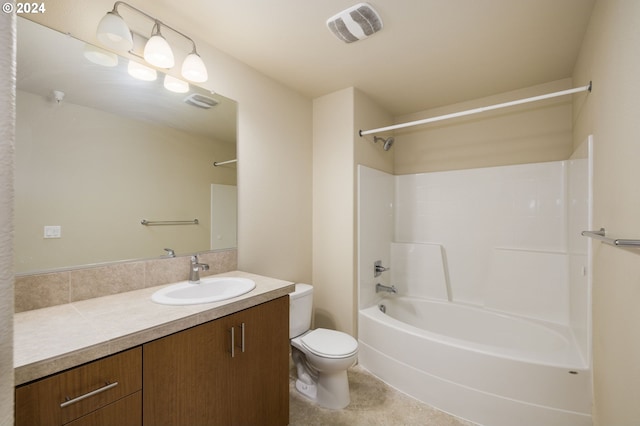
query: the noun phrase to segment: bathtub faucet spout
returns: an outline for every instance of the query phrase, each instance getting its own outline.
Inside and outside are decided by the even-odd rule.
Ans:
[[[397,290],[394,285],[388,286],[378,283],[376,285],[376,293],[383,291],[395,294],[397,293]]]

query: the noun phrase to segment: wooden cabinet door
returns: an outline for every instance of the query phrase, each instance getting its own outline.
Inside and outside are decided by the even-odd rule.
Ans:
[[[280,298],[202,325],[160,339],[143,345],[143,424],[148,426],[167,425],[288,425],[289,398],[288,393],[288,358],[289,342],[288,338],[289,298],[285,296]],[[244,328],[244,347],[242,336]]]
[[[149,426],[174,425],[206,425],[229,424],[230,412],[227,400],[230,387],[230,381],[228,375],[231,360],[229,348],[230,337],[222,321],[216,320],[157,340],[143,345],[143,424]]]
[[[231,320],[236,331],[235,341],[241,340],[242,327],[244,324],[244,352],[241,347],[236,347],[236,352],[230,373],[233,386],[231,405],[237,408],[230,424],[237,425],[287,425],[289,421],[289,397],[288,384],[289,364],[288,360],[289,348],[289,297],[286,296],[241,312],[232,316]]]

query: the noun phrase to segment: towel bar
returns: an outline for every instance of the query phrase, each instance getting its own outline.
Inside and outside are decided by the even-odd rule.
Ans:
[[[141,219],[141,224],[146,226],[169,225],[189,225],[193,224],[195,225],[199,224],[199,220],[198,219],[190,220],[185,220],[179,221],[181,220],[173,221],[149,221],[145,219],[143,219],[142,221]]]
[[[606,232],[605,228],[602,228],[598,231],[583,231],[580,235],[599,240],[607,244],[619,247],[635,247],[640,248],[640,240],[636,239],[626,239],[614,238],[606,236]]]

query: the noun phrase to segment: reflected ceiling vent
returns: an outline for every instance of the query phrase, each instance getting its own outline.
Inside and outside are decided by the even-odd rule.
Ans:
[[[184,102],[190,105],[205,109],[209,109],[216,106],[219,102],[212,98],[198,94],[194,93],[185,98]]]
[[[346,43],[351,43],[368,37],[379,31],[383,28],[382,20],[378,13],[367,3],[359,3],[329,18],[326,23],[328,27],[335,36]]]

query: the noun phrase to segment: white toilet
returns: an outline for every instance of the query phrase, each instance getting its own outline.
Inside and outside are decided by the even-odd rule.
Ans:
[[[339,331],[320,328],[315,330],[310,330],[312,310],[313,292],[313,286],[306,284],[296,284],[294,292],[289,294],[290,298],[290,335],[292,350],[292,356],[297,372],[296,389],[305,396],[315,401],[318,405],[333,409],[340,409],[349,405],[350,399],[347,369],[355,364],[357,360],[358,344],[356,339],[349,335]]]

